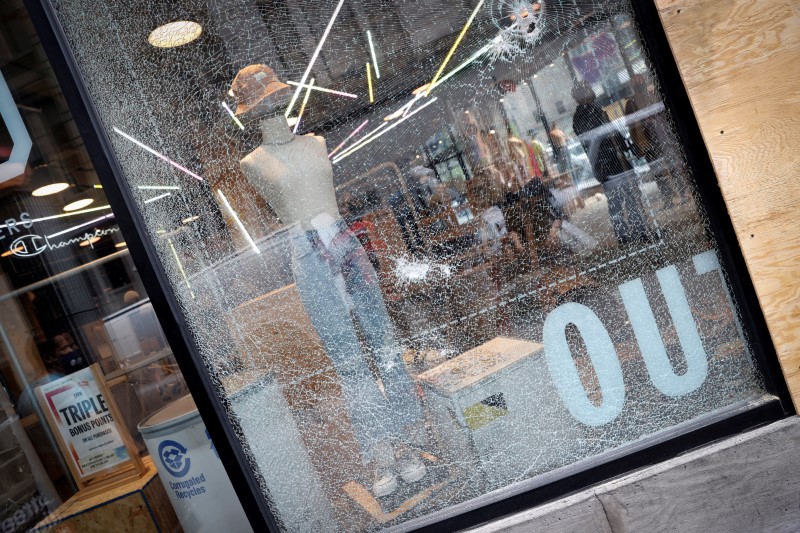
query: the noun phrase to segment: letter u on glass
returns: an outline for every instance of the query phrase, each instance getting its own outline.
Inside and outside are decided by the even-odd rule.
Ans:
[[[619,290],[651,380],[658,390],[670,397],[682,396],[695,390],[706,380],[708,369],[707,355],[704,348],[676,267],[672,265],[656,272],[657,277],[686,360],[687,370],[683,375],[677,375],[669,359],[653,313],[641,280],[637,278],[620,286]]]

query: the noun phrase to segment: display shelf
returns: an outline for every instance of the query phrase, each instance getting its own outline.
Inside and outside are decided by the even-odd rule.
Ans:
[[[147,457],[143,459],[146,469],[145,475],[139,479],[110,489],[99,494],[95,493],[89,496],[77,493],[33,528],[35,532],[86,531],[112,531],[121,533],[158,532],[178,532],[182,531],[176,515],[170,503],[151,458]]]

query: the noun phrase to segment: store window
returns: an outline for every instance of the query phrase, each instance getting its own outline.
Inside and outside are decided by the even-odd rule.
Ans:
[[[246,1],[53,0],[52,4],[123,173],[122,177],[171,285],[200,356],[226,407],[273,515],[286,531],[371,531],[392,526],[413,527],[466,501],[466,507],[561,474],[718,419],[768,397],[695,185],[710,176],[691,175],[628,2],[579,0],[443,2]]]
[[[147,505],[125,499],[141,490],[144,499],[155,497],[161,507],[151,514],[166,519],[155,527],[180,526],[165,489],[157,490],[156,466],[148,451],[161,428],[178,414],[191,418],[196,426],[203,428],[187,388],[86,149],[29,18],[19,1],[2,1],[0,9],[0,271],[0,532],[96,529],[110,524],[112,530],[119,531],[120,504],[131,514],[129,528],[143,530],[148,522]],[[177,400],[179,409],[141,430],[138,425]],[[230,506],[245,521],[243,512],[234,500]],[[202,446],[211,442],[203,435]]]

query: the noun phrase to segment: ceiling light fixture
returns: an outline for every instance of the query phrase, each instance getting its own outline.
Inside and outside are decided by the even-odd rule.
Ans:
[[[122,248],[127,246],[127,243],[124,241],[117,243],[115,245],[116,248]]]
[[[30,222],[33,223],[51,220],[66,217],[74,216],[106,209],[111,209],[109,205],[105,205],[84,210],[65,213],[32,219]],[[0,229],[4,229],[8,227],[7,223],[0,225]]]
[[[178,266],[180,272],[188,289],[189,289],[191,297],[194,299],[195,295],[191,287],[189,280],[179,256],[175,247],[171,239],[167,239],[170,248]]]
[[[97,242],[102,238],[98,236],[94,236],[86,240],[84,240],[78,245],[82,247],[90,246]]]
[[[393,123],[379,133],[376,133],[389,123],[385,122],[367,134],[357,143],[341,153],[332,160],[334,164],[339,162],[385,134],[398,126],[439,99],[434,97],[427,102]]]
[[[484,4],[484,0],[480,0],[472,12],[466,23],[437,71],[432,81],[428,85],[425,96],[429,96],[430,92],[436,85],[445,68],[449,62],[476,16],[478,12]]]
[[[289,104],[285,112],[285,117],[288,117],[297,101],[303,86],[308,79],[309,75],[318,56],[344,3],[344,0],[339,0],[337,5],[310,60],[302,77],[301,78]]]
[[[179,186],[163,185],[139,185],[137,188],[141,190],[179,190],[180,188]]]
[[[95,199],[89,198],[83,198],[72,202],[68,204],[63,207],[63,211],[68,212],[76,211],[81,209],[93,203]]]
[[[358,95],[351,93],[324,88],[316,85],[311,86],[308,84],[300,84],[296,82],[292,81],[286,81],[287,84],[295,86],[299,86],[305,88],[311,88],[312,90],[327,93],[355,99],[358,98]]]
[[[310,96],[311,90],[315,82],[315,78],[311,77],[310,81],[304,97],[302,101],[300,109],[298,113],[297,120],[295,124],[293,129],[293,133],[297,132],[305,110]]]
[[[3,258],[8,257],[18,252],[24,251],[24,247],[20,246],[18,246],[18,247],[10,249],[6,251],[1,254],[0,255]]]
[[[368,119],[363,122],[340,143],[332,152],[327,155],[329,159],[337,152],[353,137],[360,131],[365,127],[369,121]]]
[[[161,25],[154,29],[147,37],[148,42],[153,46],[159,48],[172,48],[185,45],[197,39],[202,33],[202,26],[196,22],[185,20],[178,20]]]
[[[367,30],[367,34],[369,47],[372,61],[377,79],[380,79],[380,73],[377,61],[374,44],[370,30]]]
[[[225,206],[233,218],[236,225],[243,234],[245,238],[257,255],[261,253],[258,247],[241,221],[238,215],[233,209],[228,200],[222,191],[218,189],[218,193]],[[188,287],[188,280],[187,285]]]
[[[148,204],[158,200],[164,198],[171,196],[172,193],[168,192],[148,199],[143,202],[144,204]]]
[[[86,222],[66,229],[52,234],[47,236],[47,239],[51,239],[58,236],[68,233],[86,226],[91,225],[106,219],[113,218],[114,214],[112,213]]]
[[[194,173],[185,167],[167,157],[163,154],[155,150],[119,129],[113,126],[113,130],[118,134],[127,140],[133,143],[166,162],[190,176],[200,181],[205,181],[202,177]]]
[[[235,123],[241,130],[245,130],[245,128],[243,124],[230,108],[226,102],[222,101],[221,104],[222,106],[231,117],[232,119]]]
[[[374,103],[375,102],[371,70],[371,64],[366,62],[366,70],[368,85],[368,91],[370,103]]]
[[[46,196],[58,193],[68,188],[70,184],[62,182],[59,182],[46,185],[38,188],[31,192],[32,196],[37,197]]]

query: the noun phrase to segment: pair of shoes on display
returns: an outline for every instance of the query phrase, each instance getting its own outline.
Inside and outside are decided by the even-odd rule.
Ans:
[[[406,483],[413,483],[423,478],[427,471],[425,466],[420,459],[415,457],[399,461],[395,466],[396,472],[392,470],[387,470],[380,473],[373,486],[373,492],[376,497],[385,497],[395,492],[398,487],[398,476]]]

